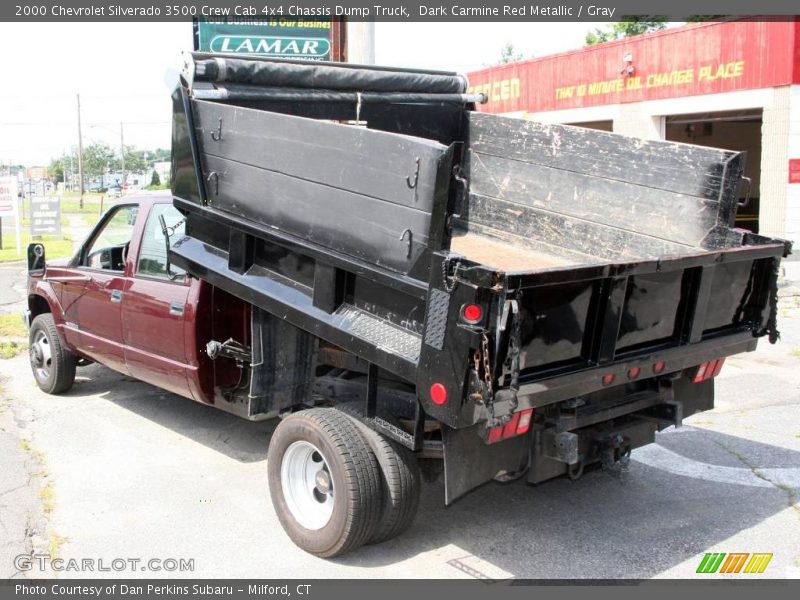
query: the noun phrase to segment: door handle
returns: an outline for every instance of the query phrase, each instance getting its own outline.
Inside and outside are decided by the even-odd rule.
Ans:
[[[110,298],[111,302],[117,303],[121,302],[123,294],[121,290],[113,290],[112,292],[111,290]]]
[[[182,303],[174,301],[170,303],[170,309],[169,311],[170,315],[179,316],[183,316],[184,312],[185,305]]]

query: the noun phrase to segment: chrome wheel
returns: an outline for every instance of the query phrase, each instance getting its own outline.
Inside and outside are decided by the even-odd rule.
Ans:
[[[307,441],[296,441],[286,449],[281,462],[281,484],[286,504],[296,521],[303,527],[310,530],[319,530],[329,522],[334,509],[334,493],[333,482],[327,462],[319,450]]]
[[[30,357],[32,368],[39,379],[47,381],[50,377],[52,362],[52,352],[50,342],[45,332],[40,330],[35,333],[33,342],[30,346]]]

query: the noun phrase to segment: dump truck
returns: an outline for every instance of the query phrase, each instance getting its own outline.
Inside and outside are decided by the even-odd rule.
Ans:
[[[790,243],[733,227],[737,207],[746,199],[745,154],[487,114],[478,110],[484,96],[468,93],[468,81],[457,73],[192,53],[173,95],[172,215],[151,226],[163,237],[162,277],[192,287],[204,310],[189,310],[192,334],[184,334],[195,399],[250,420],[280,418],[268,449],[267,470],[272,503],[286,533],[305,551],[327,558],[394,537],[409,527],[419,504],[420,465],[443,465],[444,500],[448,505],[483,483],[519,479],[535,485],[560,476],[575,479],[596,468],[616,474],[625,468],[633,449],[655,441],[655,433],[714,406],[714,382],[727,356],[755,350],[759,336],[776,342],[779,262],[791,252]],[[124,241],[109,248],[109,261],[137,275]],[[41,248],[31,248],[30,261],[38,277],[47,279]],[[32,288],[31,318],[45,309]],[[164,360],[157,372],[168,379],[172,362]],[[125,304],[129,299],[112,289],[109,300]],[[165,336],[154,354],[169,352],[170,340]],[[68,348],[80,362],[87,350]],[[78,257],[71,267],[89,270]],[[55,271],[64,281],[75,273]]]

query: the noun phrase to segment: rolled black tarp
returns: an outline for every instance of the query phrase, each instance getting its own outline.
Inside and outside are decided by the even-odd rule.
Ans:
[[[305,63],[259,60],[216,56],[208,58],[200,58],[195,63],[194,80],[218,83],[234,83],[259,86],[348,91],[357,92],[395,92],[439,94],[461,94],[466,92],[468,84],[464,75],[362,67],[340,66],[333,64]]]
[[[200,100],[247,101],[291,101],[295,102],[306,101],[336,102],[370,104],[401,103],[416,104],[448,102],[461,104],[486,102],[484,94],[399,92],[356,92],[352,91],[278,87],[278,88],[226,83],[227,84],[215,84],[214,88],[194,87],[193,97]]]

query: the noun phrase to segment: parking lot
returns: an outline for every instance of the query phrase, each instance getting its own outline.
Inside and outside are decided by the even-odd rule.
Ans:
[[[297,549],[283,532],[271,507],[266,478],[266,451],[274,422],[252,423],[172,395],[95,365],[79,369],[76,387],[62,397],[47,396],[36,388],[25,354],[0,362],[0,449],[8,466],[0,480],[0,524],[6,533],[0,554],[0,576],[36,577],[40,571],[21,572],[8,562],[18,553],[41,552],[66,558],[104,560],[108,565],[114,558],[194,559],[192,572],[58,572],[56,577],[119,576],[422,578],[640,578],[721,577],[694,574],[705,552],[766,552],[774,555],[764,574],[728,577],[800,577],[800,304],[795,296],[783,299],[779,324],[783,340],[774,347],[763,341],[758,352],[729,359],[717,382],[717,408],[687,419],[684,427],[659,433],[658,444],[635,451],[628,472],[619,478],[597,470],[574,482],[561,478],[533,488],[521,482],[485,485],[449,508],[444,508],[442,479],[424,484],[419,516],[408,533],[383,545],[366,547],[337,560],[319,560]],[[22,266],[3,269],[5,312],[18,309],[20,299],[12,293],[22,276]]]

